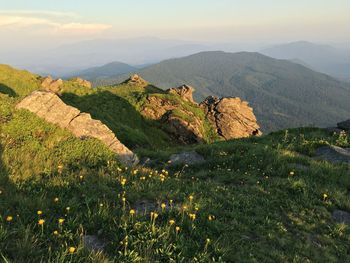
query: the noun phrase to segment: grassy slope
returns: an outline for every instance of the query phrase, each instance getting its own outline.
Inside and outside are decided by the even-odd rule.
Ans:
[[[334,165],[310,158],[317,146],[330,143],[335,144],[338,137],[318,129],[300,129],[276,133],[262,137],[189,147],[203,155],[207,160],[204,165],[168,169],[167,161],[172,149],[157,153],[151,149],[142,151],[143,155],[158,159],[159,167],[152,169],[138,168],[132,171],[121,169],[107,149],[95,140],[77,140],[65,131],[44,122],[27,112],[13,110],[16,99],[0,93],[0,256],[12,262],[98,262],[119,261],[129,262],[146,261],[205,262],[214,261],[233,262],[303,262],[307,261],[346,262],[350,253],[350,229],[344,225],[334,224],[330,214],[335,209],[350,210],[350,173],[348,165]],[[158,212],[159,216],[151,222],[149,213],[131,216],[129,212],[141,199],[153,203],[168,203],[172,200],[172,209]],[[90,252],[83,248],[81,237],[86,234],[98,234],[106,240],[107,246],[103,254]],[[43,227],[37,225],[40,218],[45,220]],[[72,254],[68,252],[70,246],[78,249]],[[66,219],[62,225],[57,224],[60,217]],[[84,91],[80,89],[74,93],[82,95]],[[188,214],[197,214],[193,221]],[[10,223],[6,220],[8,216],[14,217]],[[170,219],[175,220],[175,224],[170,226]],[[37,215],[38,210],[43,211],[42,215]],[[175,226],[181,229],[176,233]],[[127,184],[121,184],[124,178]]]

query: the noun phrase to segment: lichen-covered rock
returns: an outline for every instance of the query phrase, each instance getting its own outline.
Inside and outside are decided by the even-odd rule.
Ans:
[[[81,86],[88,88],[91,88],[92,87],[92,83],[91,82],[86,80],[79,77],[78,77],[71,79],[71,81],[76,83]]]
[[[239,98],[222,98],[220,99],[216,97],[210,96],[203,101],[200,105],[205,112],[207,117],[212,124],[217,129],[217,133],[226,140],[238,138],[242,138],[252,136],[261,135],[261,132],[252,108],[248,106],[247,102],[243,101]]]
[[[55,93],[59,93],[63,84],[63,80],[61,79],[54,80],[51,76],[47,76],[49,77],[44,78],[41,84],[41,88],[46,91],[50,91]]]
[[[173,94],[180,96],[183,100],[191,103],[195,103],[194,99],[193,101],[193,96],[194,88],[191,87],[187,85],[183,85],[183,86],[176,88],[172,88],[167,90],[168,93]]]
[[[18,109],[27,109],[48,122],[55,124],[72,132],[76,137],[83,138],[89,137],[98,139],[117,154],[118,159],[123,163],[127,165],[132,165],[137,164],[138,160],[137,156],[118,140],[114,133],[105,125],[100,121],[91,118],[90,114],[86,113],[82,113],[76,108],[66,105],[57,95],[52,92],[42,91],[35,91],[22,100],[17,106]]]

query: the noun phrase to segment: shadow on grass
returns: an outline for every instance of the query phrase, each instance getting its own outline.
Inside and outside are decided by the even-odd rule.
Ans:
[[[79,96],[72,93],[64,93],[61,97],[65,103],[79,109],[80,111],[90,113],[92,118],[100,120],[110,128],[116,135],[121,142],[131,149],[140,148],[151,148],[153,149],[168,146],[172,144],[171,140],[167,134],[161,129],[163,128],[161,123],[157,121],[144,118],[129,101],[108,91],[102,91],[84,96]],[[158,91],[153,88],[149,88],[149,93],[154,93]]]
[[[7,86],[1,83],[0,84],[0,93],[6,94],[10,96],[11,97],[16,97],[18,96],[16,92],[14,90]]]

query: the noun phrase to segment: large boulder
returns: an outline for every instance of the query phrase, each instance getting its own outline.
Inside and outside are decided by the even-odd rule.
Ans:
[[[55,93],[59,93],[63,84],[63,80],[61,79],[54,80],[51,76],[47,76],[49,77],[44,78],[41,83],[41,88],[46,91],[50,91]]]
[[[350,131],[350,118],[349,120],[342,122],[338,123],[337,126],[338,128],[346,131]]]
[[[203,101],[200,105],[205,112],[207,117],[212,124],[217,129],[217,133],[226,140],[245,137],[261,135],[261,132],[252,108],[248,104],[247,102],[243,101],[239,98],[219,98],[211,96]]]
[[[118,140],[114,133],[105,125],[100,121],[91,118],[90,114],[81,112],[76,108],[66,105],[54,92],[40,91],[35,91],[22,100],[17,106],[18,109],[27,109],[46,121],[57,125],[72,132],[76,137],[83,138],[89,137],[98,139],[117,154],[118,159],[123,163],[130,166],[138,163],[138,159],[136,155]]]
[[[172,88],[167,90],[168,93],[173,94],[180,96],[183,100],[191,103],[195,103],[194,99],[193,101],[193,96],[194,88],[191,87],[187,85],[183,85],[183,86],[176,88]]]

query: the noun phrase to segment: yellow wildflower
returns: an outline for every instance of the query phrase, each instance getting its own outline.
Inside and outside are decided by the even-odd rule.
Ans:
[[[161,207],[163,211],[166,207],[166,204],[164,203],[163,204],[162,202]]]
[[[193,221],[196,219],[196,214],[189,214],[190,219]]]
[[[66,219],[60,218],[59,217],[58,222],[59,224],[63,224],[65,220]]]
[[[45,221],[44,219],[40,219],[38,222],[39,225],[44,225]]]
[[[129,215],[134,215],[135,214],[135,210],[133,209],[131,209],[129,213],[131,214]]]
[[[54,235],[58,235],[58,231],[56,229],[53,233]]]
[[[329,197],[328,196],[325,192],[323,195],[323,199],[325,200]]]
[[[175,220],[171,219],[170,221],[169,219],[169,224],[171,225],[175,224]]]
[[[43,212],[40,210],[38,210],[37,213],[38,215],[42,215]]]
[[[178,226],[175,227],[176,232],[178,232],[182,229]]]
[[[57,196],[55,199],[54,197],[54,202],[58,202],[59,200],[59,198]]]
[[[71,253],[71,254],[75,252],[76,250],[76,248],[74,247],[69,247],[69,253]]]
[[[13,219],[13,217],[11,216],[7,216],[6,219],[7,222],[11,222]]]

